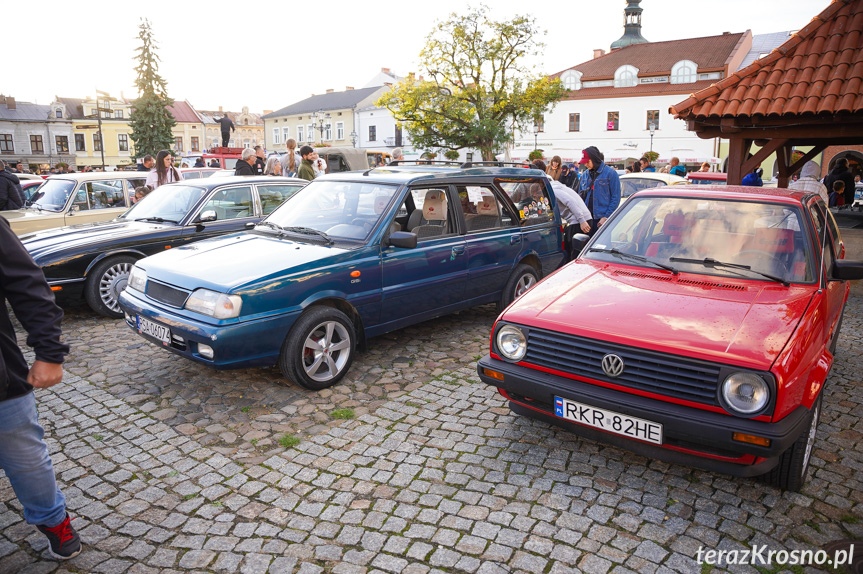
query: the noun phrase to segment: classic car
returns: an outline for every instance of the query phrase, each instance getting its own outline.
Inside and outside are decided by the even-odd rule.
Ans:
[[[503,307],[563,262],[561,223],[552,189],[542,171],[513,168],[429,168],[428,172],[387,168],[319,176],[252,230],[165,251],[137,262],[119,299],[128,325],[149,341],[192,360],[220,369],[278,365],[287,379],[312,390],[335,385],[349,370],[357,345],[371,337],[475,305],[496,302]]]
[[[726,185],[727,177],[727,173],[719,172],[708,172],[695,171],[687,173],[686,178],[689,183],[693,185]]]
[[[19,236],[40,230],[77,224],[110,220],[123,213],[130,205],[129,196],[134,193],[134,188],[146,182],[146,172],[116,172],[96,172],[55,175],[47,178],[31,199],[29,205],[23,209],[2,211],[0,215],[8,220],[13,231]]]
[[[476,366],[482,381],[499,389],[514,412],[546,421],[591,439],[627,448],[645,456],[738,476],[762,476],[766,482],[784,489],[798,490],[804,482],[817,430],[824,388],[834,359],[844,306],[849,293],[849,280],[863,278],[863,263],[844,260],[844,245],[832,217],[818,194],[737,186],[720,187],[672,186],[639,191],[617,210],[594,237],[575,236],[584,246],[579,257],[518,299],[500,315],[492,330],[490,352]]]
[[[44,182],[45,181],[41,179],[37,180],[28,179],[26,180],[21,180],[20,183],[21,187],[24,192],[26,201],[29,202],[32,198],[35,193]]]
[[[258,177],[229,177],[200,179],[161,186],[141,200],[125,213],[111,221],[65,227],[24,235],[20,239],[40,267],[60,303],[77,302],[83,297],[94,310],[103,315],[116,318],[122,317],[117,296],[125,287],[130,269],[137,260],[152,254],[192,243],[204,239],[245,229],[247,225],[257,223],[308,182],[294,178]]]
[[[649,172],[639,172],[635,173],[628,173],[620,176],[621,192],[621,199],[627,198],[639,190],[643,189],[673,185],[678,185],[687,183],[686,179],[682,177],[670,174]]]

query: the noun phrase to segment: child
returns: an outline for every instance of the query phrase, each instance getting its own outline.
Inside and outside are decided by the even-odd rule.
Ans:
[[[844,182],[840,180],[836,180],[833,184],[833,189],[829,196],[829,207],[841,207],[845,205],[844,192],[845,186]]]
[[[135,192],[132,198],[132,204],[136,203],[142,199],[148,194],[152,191],[148,185],[142,185],[144,186],[139,186],[135,188]]]

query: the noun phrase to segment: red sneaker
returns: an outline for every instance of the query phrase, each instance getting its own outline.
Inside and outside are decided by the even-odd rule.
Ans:
[[[71,520],[69,514],[67,513],[64,520],[58,525],[54,527],[49,527],[38,525],[37,528],[49,539],[49,550],[50,554],[59,559],[66,560],[76,556],[81,552],[82,547],[79,535],[71,524]]]

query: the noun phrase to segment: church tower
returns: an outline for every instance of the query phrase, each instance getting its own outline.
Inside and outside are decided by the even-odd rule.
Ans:
[[[624,35],[610,46],[612,51],[632,44],[645,43],[649,42],[641,34],[641,15],[643,10],[639,5],[642,0],[627,0],[627,5],[624,11]]]

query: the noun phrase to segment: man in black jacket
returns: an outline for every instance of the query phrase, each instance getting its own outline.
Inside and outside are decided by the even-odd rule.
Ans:
[[[855,193],[855,186],[854,177],[848,166],[848,162],[846,158],[842,157],[836,160],[833,169],[829,172],[824,181],[824,184],[829,192],[834,189],[833,182],[842,180],[844,184],[844,193],[845,205],[849,206],[853,205]]]
[[[6,169],[6,164],[0,159],[0,210],[11,210],[21,208],[25,206],[25,198],[21,187],[19,178],[13,173]]]
[[[255,166],[256,160],[257,158],[253,149],[249,148],[245,148],[242,153],[241,159],[237,162],[234,175],[256,175]]]
[[[226,115],[220,119],[216,121],[220,124],[222,141],[222,147],[227,147],[230,139],[230,132],[235,130],[235,126],[231,119]]]
[[[66,510],[65,497],[57,486],[53,467],[38,419],[33,389],[50,387],[60,382],[63,375],[62,363],[70,348],[60,340],[62,311],[54,302],[52,293],[40,268],[34,262],[5,219],[0,218],[0,462],[23,509],[26,522],[33,524],[49,538],[49,553],[60,559],[71,558],[81,552],[81,541]],[[35,350],[35,360],[30,368],[17,343],[16,333],[7,310],[7,300],[28,335],[26,344]]]

